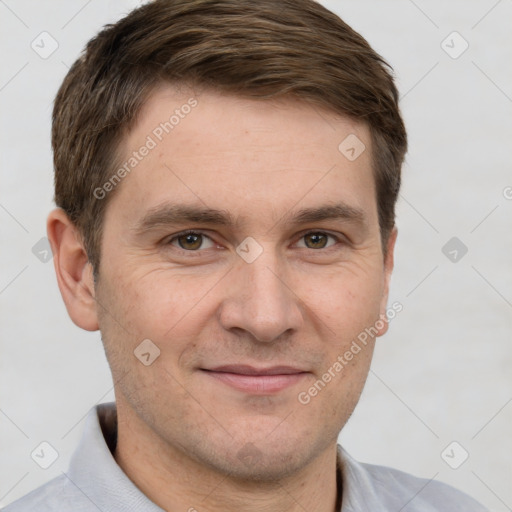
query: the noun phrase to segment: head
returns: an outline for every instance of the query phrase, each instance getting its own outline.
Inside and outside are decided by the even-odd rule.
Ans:
[[[295,471],[334,441],[357,403],[368,372],[375,338],[386,332],[386,306],[393,259],[395,204],[400,184],[400,171],[406,149],[406,134],[398,107],[398,94],[386,62],[342,20],[312,0],[158,0],[142,6],[92,39],[66,76],[55,101],[52,136],[55,170],[55,201],[59,208],[49,215],[48,228],[59,284],[71,319],[83,329],[100,330],[113,375],[119,411],[137,418],[165,448],[220,471],[248,478],[268,479]],[[267,379],[260,391],[253,389],[251,377],[229,381],[239,365],[291,375]],[[371,335],[355,350],[353,342],[371,327]],[[249,467],[244,459],[244,449],[258,453]]]

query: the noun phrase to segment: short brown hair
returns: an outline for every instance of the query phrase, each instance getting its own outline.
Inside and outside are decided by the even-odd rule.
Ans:
[[[395,205],[400,185],[401,168],[407,147],[406,131],[398,108],[398,93],[389,66],[364,39],[337,16],[313,0],[156,0],[138,8],[113,25],[108,25],[88,43],[80,58],[71,67],[56,96],[53,113],[52,141],[55,172],[55,201],[67,214],[82,236],[87,254],[96,276],[99,270],[102,226],[106,206],[114,191],[104,199],[98,199],[93,192],[113,175],[120,158],[118,149],[125,133],[132,127],[141,108],[153,90],[163,82],[204,87],[241,97],[265,99],[289,95],[367,123],[371,133],[373,152],[372,157],[381,235],[384,244],[395,223]]]

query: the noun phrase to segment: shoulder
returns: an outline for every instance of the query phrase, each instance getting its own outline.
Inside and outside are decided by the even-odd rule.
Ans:
[[[367,464],[363,465],[374,481],[376,490],[381,494],[384,499],[392,501],[394,496],[401,495],[406,502],[403,511],[415,511],[428,512],[432,511],[469,512],[486,512],[485,508],[468,495],[445,483],[432,479],[424,479],[389,467]]]
[[[92,510],[98,511],[94,506],[85,496],[68,478],[64,473],[39,487],[3,508],[0,512],[60,512],[64,509],[71,509],[75,512],[88,512]]]
[[[348,496],[347,510],[358,510],[363,504],[372,508],[377,507],[380,511],[397,510],[404,512],[488,512],[488,510],[471,497],[449,485],[433,479],[420,478],[405,472],[389,467],[358,462],[342,449],[341,457],[344,473],[344,482],[347,486]]]

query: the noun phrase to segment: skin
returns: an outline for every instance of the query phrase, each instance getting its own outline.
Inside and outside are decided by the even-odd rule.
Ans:
[[[115,459],[128,476],[149,498],[165,510],[252,511],[334,511],[336,502],[336,446],[338,434],[352,413],[368,375],[375,338],[371,340],[306,406],[298,401],[298,394],[309,389],[348,348],[359,334],[385,314],[396,229],[388,240],[386,258],[382,253],[371,161],[371,143],[368,128],[363,124],[290,98],[278,101],[241,99],[212,92],[179,91],[164,85],[152,94],[120,149],[126,160],[167,116],[193,96],[199,103],[118,185],[110,198],[104,221],[99,278],[95,284],[79,233],[60,208],[50,212],[47,224],[59,286],[69,314],[76,325],[87,330],[100,330],[115,384],[119,426]],[[294,383],[278,391],[245,392],[234,388],[205,370],[224,364],[244,364],[259,368],[280,365],[294,366],[303,372]],[[214,208],[231,213],[238,223],[230,227],[191,221],[158,225],[138,233],[137,226],[149,209],[165,203]],[[286,219],[300,209],[342,203],[363,213],[360,219],[330,219],[291,225]],[[349,134],[357,134],[367,149],[351,162],[337,148]],[[150,339],[160,350],[159,357],[146,367],[133,353],[143,339]],[[236,254],[237,246],[250,235],[263,251],[251,264]],[[174,237],[185,229],[198,230],[204,238]],[[304,236],[306,232],[320,233],[319,237]],[[386,333],[386,323],[376,336]]]

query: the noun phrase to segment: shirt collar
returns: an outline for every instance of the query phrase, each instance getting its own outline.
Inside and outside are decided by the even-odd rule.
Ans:
[[[114,510],[118,512],[163,512],[163,510],[155,504],[139,490],[122,470],[113,457],[108,444],[115,447],[115,439],[117,432],[117,416],[115,402],[97,405],[89,412],[80,444],[71,459],[67,476],[94,505],[101,511]]]

